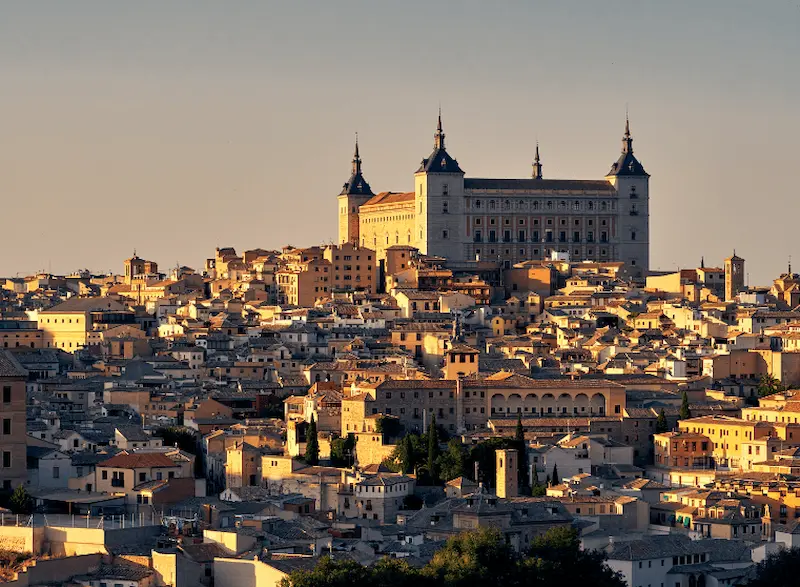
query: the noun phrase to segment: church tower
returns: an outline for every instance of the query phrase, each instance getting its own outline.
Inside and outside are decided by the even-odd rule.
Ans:
[[[359,207],[367,202],[374,195],[369,185],[363,176],[362,172],[358,141],[356,137],[351,176],[344,186],[338,198],[339,212],[339,244],[350,243],[359,246]]]
[[[616,227],[612,227],[611,242],[617,242],[618,249],[611,257],[624,262],[630,274],[635,277],[646,277],[649,267],[649,175],[634,155],[629,121],[626,116],[626,123],[623,137],[621,154],[605,177],[614,187],[617,195],[616,218]]]
[[[499,498],[510,498],[518,496],[518,451],[515,449],[500,449],[495,451],[496,461],[496,493]]]
[[[415,174],[415,246],[424,254],[444,257],[452,259],[462,259],[464,255],[463,227],[464,173],[459,166],[457,161],[448,154],[445,147],[445,137],[440,109],[437,127],[434,137],[434,149],[430,156],[424,159]]]
[[[724,260],[725,291],[724,289],[725,301],[731,301],[735,298],[737,294],[745,289],[745,260],[737,255],[734,251],[732,256]]]

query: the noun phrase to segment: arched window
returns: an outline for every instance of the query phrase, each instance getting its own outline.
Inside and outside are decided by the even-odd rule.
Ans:
[[[580,202],[576,200],[576,201],[573,202],[573,210],[577,211],[580,210]]]
[[[593,211],[594,209],[594,202],[590,201],[587,205],[588,210]]]
[[[553,202],[551,201],[547,201],[547,210],[552,210],[553,208]]]
[[[601,201],[601,207],[600,205],[601,211],[606,211],[607,209],[607,202],[603,201],[602,203]]]
[[[475,204],[475,208],[478,209],[481,207],[481,202],[480,200],[476,200],[474,206]]]
[[[489,204],[489,208],[493,210],[494,208],[495,210],[495,202],[494,200],[490,200]]]
[[[532,204],[532,209],[538,211],[540,206],[539,202],[538,201],[534,201]]]

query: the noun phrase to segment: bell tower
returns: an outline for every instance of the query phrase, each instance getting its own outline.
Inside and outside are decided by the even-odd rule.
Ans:
[[[359,245],[359,207],[367,202],[374,195],[369,185],[362,175],[362,164],[359,151],[358,138],[356,134],[354,154],[352,162],[352,170],[350,178],[345,183],[341,192],[338,197],[339,213],[339,244],[350,243],[354,245]]]
[[[496,461],[496,493],[499,498],[510,498],[518,496],[518,451],[515,449],[500,449],[495,451]]]
[[[463,232],[464,173],[456,160],[450,156],[445,147],[445,137],[440,108],[437,127],[434,137],[434,149],[428,158],[423,159],[415,175],[415,246],[424,254],[443,257],[453,260],[462,260],[465,255]]]
[[[616,235],[610,239],[616,249],[611,257],[625,263],[628,271],[633,277],[646,277],[649,270],[649,176],[643,166],[634,155],[632,138],[629,121],[627,117],[622,142],[621,154],[606,176],[606,180],[615,188],[617,201],[616,212]]]

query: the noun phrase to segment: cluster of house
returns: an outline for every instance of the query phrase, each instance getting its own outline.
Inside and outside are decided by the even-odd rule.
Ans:
[[[400,244],[376,251],[346,244],[279,251],[218,249],[200,272],[179,265],[168,275],[137,255],[125,261],[123,275],[39,275],[5,280],[0,295],[0,489],[6,496],[22,485],[31,497],[34,515],[0,512],[0,545],[30,554],[30,565],[17,573],[16,585],[71,581],[81,585],[271,585],[295,569],[309,568],[324,554],[370,563],[388,555],[423,565],[452,533],[484,526],[500,527],[510,543],[521,550],[538,534],[560,524],[579,528],[585,548],[602,548],[632,587],[643,585],[734,585],[773,550],[800,542],[800,396],[790,390],[800,384],[800,277],[789,270],[767,288],[744,287],[744,261],[733,254],[720,269],[705,267],[632,279],[620,262],[571,262],[566,255],[511,265],[488,261],[450,263]],[[440,485],[424,485],[418,471],[398,472],[398,445],[404,435],[425,433],[434,422],[444,438],[458,439],[466,452],[493,438],[525,433],[524,451],[498,449],[493,469],[465,471]],[[544,496],[525,496],[526,488],[542,484]],[[303,458],[315,445],[313,461]]]

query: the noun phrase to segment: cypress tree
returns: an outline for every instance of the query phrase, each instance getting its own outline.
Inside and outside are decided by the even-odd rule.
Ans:
[[[689,403],[688,396],[685,390],[682,395],[682,403],[680,408],[679,417],[680,421],[681,420],[691,419],[691,412],[689,407]]]
[[[317,426],[313,414],[310,422],[307,433],[306,449],[305,454],[305,462],[309,465],[317,465],[319,461],[319,445],[317,431]]]
[[[437,483],[438,479],[438,475],[436,463],[440,453],[439,448],[439,444],[438,431],[436,425],[435,415],[432,415],[431,422],[428,429],[427,439],[428,441],[428,455],[427,466],[432,483]]]
[[[659,413],[656,424],[656,433],[663,433],[668,431],[668,425],[664,409],[662,408]]]
[[[528,487],[528,467],[527,448],[524,436],[524,430],[521,419],[521,414],[518,412],[518,419],[515,432],[515,442],[517,446],[518,454],[518,481],[522,487]]]
[[[560,479],[558,474],[557,463],[556,463],[553,468],[552,481],[554,485],[557,485],[561,483],[561,479]]]

